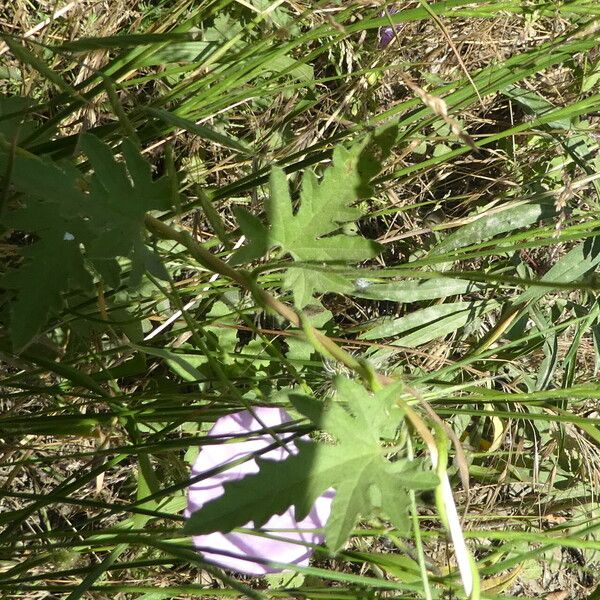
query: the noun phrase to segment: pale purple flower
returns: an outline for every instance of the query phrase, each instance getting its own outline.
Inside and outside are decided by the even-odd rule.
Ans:
[[[258,561],[270,561],[292,565],[307,566],[313,551],[307,544],[322,544],[324,535],[311,530],[323,528],[330,514],[334,491],[327,491],[317,500],[308,516],[300,522],[296,520],[293,507],[289,507],[283,514],[271,517],[263,527],[263,531],[285,529],[294,531],[272,531],[273,535],[291,540],[281,541],[246,533],[213,533],[193,537],[194,544],[208,561],[225,568],[252,575],[279,572],[283,569],[271,567]],[[193,477],[259,451],[275,443],[273,436],[265,432],[238,442],[204,445],[192,469]],[[206,503],[222,495],[224,491],[223,484],[259,471],[256,460],[251,459],[227,470],[192,484],[189,489],[186,516],[198,510]],[[209,432],[209,436],[240,436],[265,429],[248,410],[219,418]],[[259,407],[252,410],[265,426],[273,428],[292,420],[284,409]],[[284,447],[280,446],[261,455],[265,459],[280,461],[298,450],[292,441],[286,441]],[[290,433],[283,433],[278,436],[283,442],[290,437]],[[250,529],[254,528],[251,521],[243,527]]]
[[[387,25],[388,26],[381,27],[378,32],[378,37],[379,41],[378,46],[381,49],[387,47],[392,41],[395,37],[395,33],[394,30],[398,31],[399,26],[395,26]],[[382,17],[386,17],[389,13],[389,15],[395,14],[399,12],[399,10],[396,5],[392,4],[387,7],[387,12],[384,10],[381,14]]]

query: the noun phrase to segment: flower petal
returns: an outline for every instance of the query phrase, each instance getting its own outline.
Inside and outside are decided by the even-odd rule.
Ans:
[[[222,567],[244,573],[256,575],[279,572],[283,569],[269,566],[266,562],[271,561],[293,565],[306,566],[313,551],[309,544],[322,544],[324,535],[311,530],[323,528],[329,516],[334,493],[329,490],[316,501],[308,516],[300,522],[296,520],[293,507],[289,507],[283,514],[272,517],[260,531],[278,530],[293,530],[279,532],[273,531],[272,535],[289,541],[277,540],[259,535],[232,532],[224,534],[218,532],[193,537],[194,544],[207,560]],[[203,447],[192,469],[193,477],[259,451],[275,442],[270,433],[261,433],[246,440],[207,445]],[[196,482],[189,487],[186,517],[198,510],[206,503],[222,495],[225,483],[240,479],[249,474],[258,472],[258,464],[252,459]],[[209,436],[241,436],[265,429],[248,410],[219,418],[209,432]],[[252,411],[266,427],[276,427],[291,420],[290,415],[282,409],[258,407]],[[297,447],[289,440],[284,447],[277,447],[261,455],[261,458],[279,461],[285,459],[290,452],[297,453]],[[279,438],[284,441],[291,434],[280,434]],[[251,521],[244,527],[252,529],[253,525]]]

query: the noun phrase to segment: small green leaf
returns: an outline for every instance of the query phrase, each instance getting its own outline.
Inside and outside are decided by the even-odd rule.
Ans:
[[[414,347],[445,336],[470,322],[474,319],[490,311],[499,306],[495,301],[486,302],[459,302],[436,305],[423,309],[415,311],[403,317],[395,319],[386,319],[379,325],[368,331],[359,337],[370,340],[386,337],[394,337],[394,344],[410,347]]]
[[[348,283],[345,277],[340,274],[319,269],[312,269],[306,266],[293,266],[288,268],[284,276],[283,282],[284,288],[293,290],[296,305],[303,308],[312,303],[314,290],[343,293],[349,288]]]
[[[536,92],[519,87],[511,84],[503,89],[502,93],[526,109],[528,112],[536,117],[541,117],[552,113],[556,108],[551,103]],[[565,117],[546,123],[550,128],[559,129],[569,129],[571,126],[571,118]]]
[[[230,264],[235,265],[249,263],[265,255],[269,248],[269,237],[267,228],[253,215],[243,207],[235,206],[233,211],[241,229],[249,239],[249,243],[238,250],[230,260]]]
[[[304,584],[305,578],[304,574],[288,572],[285,571],[281,573],[271,573],[265,575],[265,579],[269,588],[272,589],[282,588],[291,589],[300,587]]]
[[[541,277],[541,282],[547,282],[547,285],[542,285],[532,286],[516,300],[516,304],[521,304],[527,301],[539,299],[545,294],[554,290],[553,283],[570,283],[575,281],[589,272],[600,263],[600,240],[598,237],[589,238],[572,249],[563,256]]]
[[[147,107],[143,107],[143,111],[169,125],[182,129],[198,136],[202,139],[205,139],[245,155],[249,155],[253,154],[252,149],[244,142],[230,135],[226,135],[204,125],[199,125],[183,117],[162,109]]]
[[[373,552],[359,552],[353,551],[349,554],[353,557],[359,558],[369,563],[378,565],[385,571],[401,581],[418,581],[420,578],[419,564],[415,561],[407,556],[387,552],[383,553]]]
[[[526,227],[542,219],[554,216],[555,212],[552,204],[546,203],[524,203],[515,205],[508,205],[504,210],[483,215],[472,222],[462,227],[447,237],[431,250],[430,256],[450,253],[455,250],[490,239],[499,234],[511,232],[516,229]]]
[[[58,88],[69,96],[75,98],[84,104],[86,101],[82,96],[59,75],[47,65],[47,63],[28,50],[25,46],[20,44],[16,39],[5,34],[2,38],[13,54],[19,61],[30,66],[34,69],[43,77],[54,84]]]
[[[310,84],[314,82],[314,69],[309,65],[286,55],[278,55],[267,61],[263,68],[264,68],[266,72],[282,73],[283,72],[304,83]]]
[[[383,284],[373,284],[363,289],[353,291],[352,295],[362,298],[377,300],[382,300],[406,303],[442,298],[449,296],[466,294],[475,291],[480,290],[482,286],[472,281],[442,277],[438,277],[430,279],[417,281],[402,280]]]

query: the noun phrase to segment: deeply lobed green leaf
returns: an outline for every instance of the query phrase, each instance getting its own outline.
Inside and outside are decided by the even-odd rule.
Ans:
[[[296,518],[301,521],[310,511],[316,499],[329,488],[335,489],[332,512],[325,529],[327,545],[333,551],[339,550],[348,538],[359,516],[383,513],[403,532],[407,526],[408,489],[431,489],[438,483],[434,473],[423,470],[419,462],[396,458],[392,463],[386,456],[382,441],[393,438],[401,422],[402,413],[396,402],[402,384],[391,385],[371,396],[360,384],[340,377],[336,383],[337,393],[330,407],[326,409],[311,399],[299,397],[291,398],[297,409],[336,440],[335,444],[303,441],[298,443],[299,452],[280,462],[257,459],[259,473],[225,485],[225,493],[192,515],[185,526],[186,533],[196,535],[217,531],[226,532],[251,522],[257,527],[264,525],[272,515],[282,513],[290,506],[294,506]]]
[[[169,209],[169,184],[166,177],[153,182],[150,166],[142,157],[133,142],[125,140],[121,147],[125,162],[116,161],[111,148],[89,133],[81,136],[81,147],[87,155],[94,170],[87,187],[78,170],[71,166],[42,161],[32,156],[16,155],[11,175],[12,184],[21,194],[18,207],[8,214],[5,221],[10,228],[34,234],[34,243],[21,250],[22,263],[3,278],[4,285],[14,291],[11,307],[11,334],[14,347],[19,351],[30,342],[52,313],[59,311],[63,304],[62,293],[69,291],[91,289],[94,274],[99,273],[110,286],[117,287],[120,283],[120,269],[116,259],[122,257],[131,259],[130,283],[136,285],[145,269],[158,276],[164,276],[164,267],[146,245],[143,224],[145,214],[150,210]]]
[[[358,199],[367,197],[371,193],[370,180],[381,168],[382,161],[389,152],[395,138],[396,129],[391,127],[381,131],[365,142],[346,148],[340,144],[334,150],[332,163],[326,170],[320,181],[310,168],[304,173],[298,208],[295,212],[285,172],[278,166],[272,167],[270,179],[270,194],[267,204],[268,227],[264,226],[258,219],[242,208],[236,210],[238,224],[250,243],[234,255],[233,262],[238,264],[262,257],[269,249],[278,248],[296,262],[323,265],[339,265],[366,260],[375,256],[380,248],[376,242],[342,230],[344,225],[356,221],[363,214],[355,204]],[[314,293],[320,291],[339,291],[344,281],[338,274],[305,267],[288,269],[284,278],[284,287],[293,291],[296,305],[301,308],[310,303]]]

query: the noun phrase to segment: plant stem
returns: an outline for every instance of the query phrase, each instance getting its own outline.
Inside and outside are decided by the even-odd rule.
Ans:
[[[161,238],[174,240],[186,248],[199,263],[211,271],[219,274],[230,279],[249,291],[261,306],[277,313],[294,326],[303,329],[309,342],[316,342],[317,350],[321,349],[348,368],[356,372],[368,383],[372,380],[372,372],[362,363],[328,337],[309,324],[304,323],[296,311],[290,306],[282,302],[260,287],[245,270],[235,269],[197,243],[187,231],[175,229],[156,218],[146,214],[145,221],[146,228],[153,234]],[[385,384],[391,381],[388,377],[377,374],[379,384]]]

